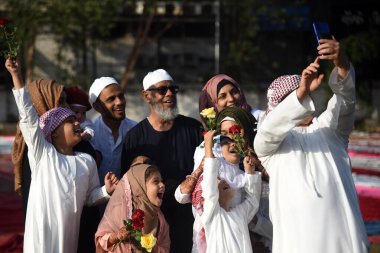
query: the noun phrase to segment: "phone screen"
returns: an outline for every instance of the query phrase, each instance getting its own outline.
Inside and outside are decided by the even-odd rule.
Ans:
[[[332,39],[332,36],[329,27],[328,23],[324,22],[314,22],[313,25],[314,30],[318,44],[320,39]]]

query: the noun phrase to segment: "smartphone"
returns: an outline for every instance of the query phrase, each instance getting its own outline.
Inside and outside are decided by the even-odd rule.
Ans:
[[[324,22],[313,22],[313,27],[316,37],[318,44],[320,39],[332,39],[332,37],[328,23]]]

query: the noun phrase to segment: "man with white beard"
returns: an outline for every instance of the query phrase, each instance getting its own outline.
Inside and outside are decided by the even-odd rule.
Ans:
[[[193,169],[193,156],[195,149],[201,142],[201,124],[197,120],[178,114],[176,93],[179,91],[179,87],[175,85],[171,76],[164,69],[159,69],[148,73],[143,80],[143,87],[142,96],[150,108],[150,115],[139,123],[129,131],[124,145],[125,151],[122,155],[122,175],[127,171],[133,159],[140,154],[148,157],[155,162],[159,169],[164,180],[166,188],[163,204],[161,209],[170,226],[171,252],[190,252],[192,247],[192,229],[193,217],[190,205],[182,205],[177,202],[174,197],[174,193],[177,186],[182,182],[186,175],[190,175]]]

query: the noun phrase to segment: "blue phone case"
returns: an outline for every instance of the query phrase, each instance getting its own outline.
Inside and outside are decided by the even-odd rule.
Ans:
[[[320,39],[332,39],[332,36],[329,27],[328,23],[324,22],[313,22],[313,27],[316,37],[318,44]]]

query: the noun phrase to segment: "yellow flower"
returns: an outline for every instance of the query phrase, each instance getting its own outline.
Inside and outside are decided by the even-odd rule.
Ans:
[[[140,242],[142,247],[146,249],[147,252],[151,252],[152,249],[155,245],[157,240],[152,233],[150,233],[141,236],[141,240]]]
[[[214,109],[214,107],[209,107],[211,108],[207,108],[201,111],[200,114],[205,118],[210,119],[214,119],[216,117],[216,113]]]

